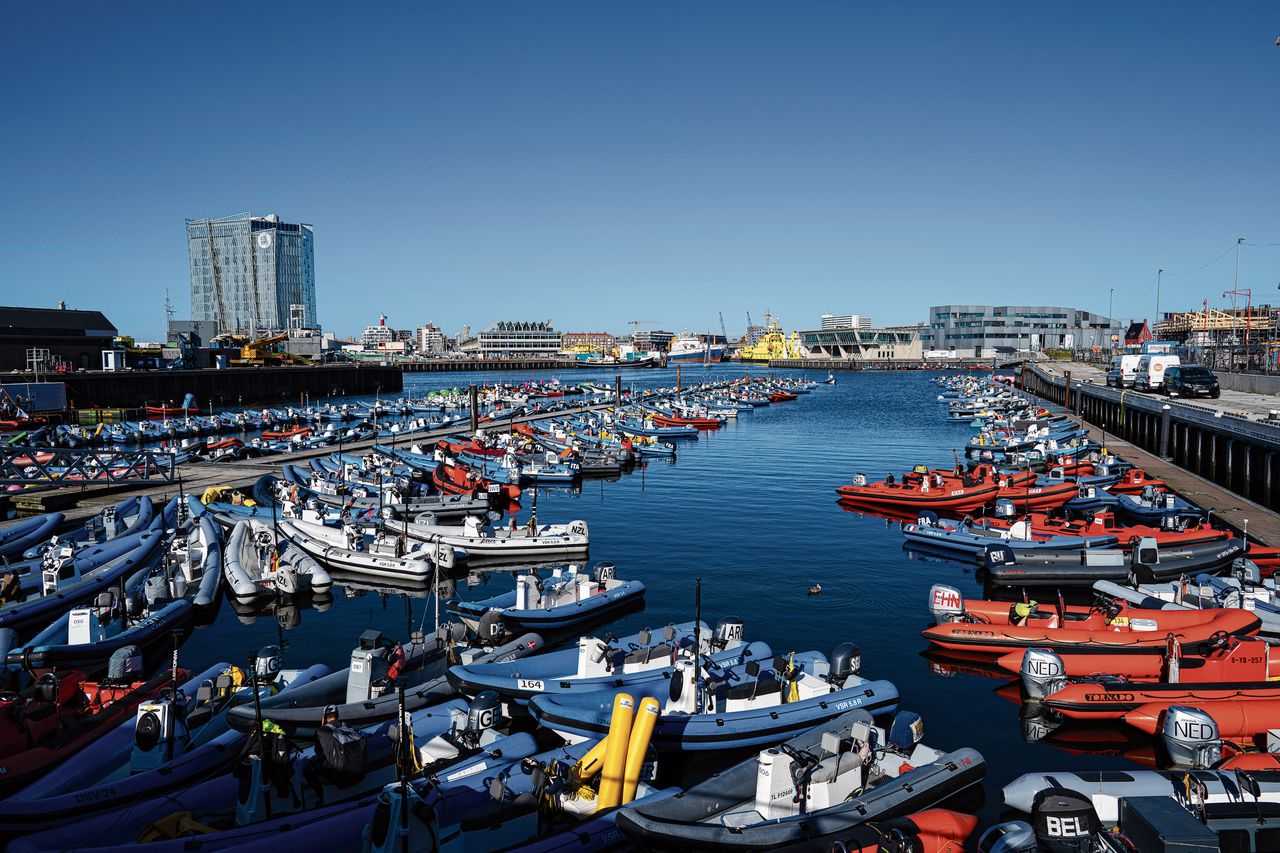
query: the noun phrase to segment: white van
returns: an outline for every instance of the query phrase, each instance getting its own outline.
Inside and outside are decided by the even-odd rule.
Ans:
[[[1138,364],[1143,356],[1136,354],[1123,354],[1114,356],[1111,363],[1111,368],[1107,375],[1106,380],[1108,386],[1112,386],[1117,388],[1132,387],[1134,383]]]
[[[1161,388],[1165,369],[1171,366],[1180,366],[1180,360],[1178,356],[1170,355],[1142,355],[1137,365],[1133,389],[1141,391],[1153,391]]]

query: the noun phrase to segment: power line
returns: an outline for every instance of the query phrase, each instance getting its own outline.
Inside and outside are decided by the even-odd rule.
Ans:
[[[1236,249],[1237,244],[1235,242],[1222,253],[1211,261],[1197,268],[1187,272],[1169,274],[1174,277],[1181,277],[1197,273],[1217,263]]]

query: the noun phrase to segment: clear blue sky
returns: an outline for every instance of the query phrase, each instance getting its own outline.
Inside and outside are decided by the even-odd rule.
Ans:
[[[869,313],[878,323],[922,321],[928,305],[949,302],[1062,303],[1105,312],[1112,286],[1117,317],[1153,315],[1155,270],[1165,267],[1163,308],[1222,304],[1234,271],[1232,255],[1191,276],[1242,235],[1257,243],[1280,243],[1279,20],[1274,3],[1043,3],[647,2],[290,3],[7,3],[0,10],[3,148],[0,157],[0,303],[101,308],[124,331],[149,339],[162,334],[165,287],[185,316],[190,286],[183,219],[251,210],[315,224],[319,319],[340,334],[355,332],[384,312],[398,328],[433,320],[449,331],[502,319],[552,319],[561,330],[622,329],[631,318],[655,319],[668,329],[707,329],[722,310],[731,335],[770,307],[788,327],[812,327],[823,311]],[[1276,301],[1280,247],[1245,246],[1240,279],[1262,301]]]

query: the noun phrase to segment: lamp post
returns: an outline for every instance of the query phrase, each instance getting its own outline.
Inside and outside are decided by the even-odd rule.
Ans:
[[[1162,268],[1158,268],[1157,275],[1157,289],[1155,311],[1155,323],[1160,323],[1160,307],[1161,285],[1161,281],[1163,270]]]

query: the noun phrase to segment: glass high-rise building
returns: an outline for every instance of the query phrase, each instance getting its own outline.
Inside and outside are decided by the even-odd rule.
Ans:
[[[248,334],[287,329],[292,325],[312,329],[319,328],[316,307],[314,259],[314,230],[311,225],[285,223],[277,215],[257,216],[246,213],[215,219],[186,220],[189,248],[192,320],[212,322],[218,331]]]

